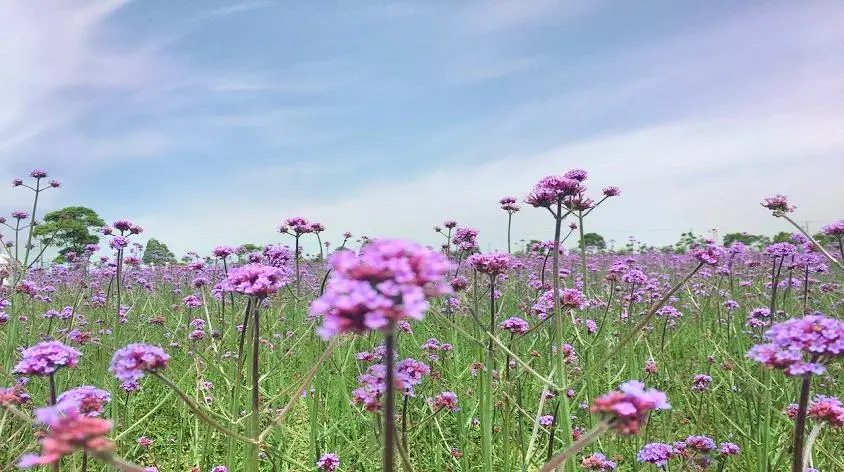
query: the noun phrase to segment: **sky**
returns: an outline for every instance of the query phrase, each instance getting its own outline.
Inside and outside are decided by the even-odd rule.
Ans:
[[[285,217],[301,216],[326,225],[325,239],[336,242],[344,231],[372,237],[401,237],[436,245],[440,240],[431,227],[449,219],[479,229],[482,250],[506,249],[506,214],[498,208],[497,199],[510,194],[522,200],[540,178],[575,168],[588,169],[590,193],[598,197],[601,186],[616,185],[624,192],[592,213],[584,226],[621,246],[632,236],[653,245],[672,244],[684,231],[774,233],[791,229],[758,204],[764,197],[783,192],[798,206],[795,218],[813,231],[844,216],[844,5],[839,1],[612,2],[599,0],[441,1],[224,1],[0,0],[0,180],[26,175],[34,167],[46,168],[64,187],[42,194],[44,211],[72,205],[90,206],[106,220],[131,219],[178,254],[226,244],[291,242],[275,231]],[[513,221],[513,239],[551,239],[554,224],[547,212],[524,205]],[[0,184],[0,213],[31,206],[31,194]]]

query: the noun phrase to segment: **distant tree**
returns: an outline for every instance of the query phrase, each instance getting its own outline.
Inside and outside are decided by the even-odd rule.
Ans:
[[[761,235],[755,235],[744,232],[741,233],[728,233],[723,238],[723,246],[728,247],[735,242],[740,242],[747,246],[753,247],[760,250],[771,243],[768,237]]]
[[[690,230],[690,231],[682,233],[680,239],[674,246],[675,252],[679,253],[683,253],[688,252],[689,249],[696,244],[702,242],[703,238],[696,235]]]
[[[94,210],[86,207],[71,206],[45,214],[43,223],[34,228],[34,234],[44,245],[51,244],[59,248],[58,261],[64,261],[65,255],[69,252],[82,253],[88,244],[95,244],[99,243],[99,237],[96,233],[92,233],[90,229],[102,227],[105,223]]]
[[[240,246],[248,253],[251,252],[259,252],[263,251],[264,247],[262,246],[250,243],[247,243]]]
[[[773,243],[781,243],[786,242],[791,243],[793,242],[791,238],[792,234],[792,233],[782,231],[774,235],[771,239]]]
[[[585,233],[584,236],[584,244],[588,252],[590,247],[596,250],[605,250],[607,246],[605,239],[600,235],[596,233]]]
[[[174,264],[177,262],[175,256],[164,243],[161,242],[154,238],[150,238],[147,242],[143,255],[142,260],[143,263],[148,265],[159,266],[170,264]]]

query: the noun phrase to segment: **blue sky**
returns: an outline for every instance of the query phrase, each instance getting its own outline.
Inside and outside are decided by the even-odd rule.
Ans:
[[[842,217],[844,158],[844,5],[834,1],[697,2],[511,1],[460,2],[84,1],[38,0],[0,3],[0,174],[11,178],[39,165],[66,184],[47,198],[45,209],[78,204],[92,207],[107,219],[131,218],[178,252],[224,244],[278,241],[274,229],[285,216],[301,216],[323,222],[331,239],[348,230],[358,235],[407,237],[434,244],[432,226],[448,218],[480,228],[482,247],[503,248],[505,218],[495,202],[504,195],[524,196],[538,178],[577,166],[590,170],[592,186],[619,185],[625,194],[596,213],[586,227],[622,243],[630,234],[653,244],[671,243],[685,230],[774,232],[788,229],[758,206],[759,199],[779,191],[789,194],[813,229]],[[527,208],[515,216],[515,238],[550,238],[550,222],[543,211]],[[0,210],[27,206],[25,193],[1,188]]]

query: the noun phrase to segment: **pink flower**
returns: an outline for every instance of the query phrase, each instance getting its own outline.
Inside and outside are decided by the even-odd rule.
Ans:
[[[642,425],[646,422],[649,412],[653,410],[662,410],[671,408],[664,393],[653,389],[645,390],[644,385],[640,381],[631,380],[621,385],[618,391],[612,391],[594,400],[591,411],[609,418],[611,426],[622,435],[634,435],[638,433]]]

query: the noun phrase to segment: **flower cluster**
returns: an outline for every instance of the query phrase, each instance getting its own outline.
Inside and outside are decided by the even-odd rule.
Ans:
[[[135,382],[141,378],[148,372],[155,372],[167,368],[170,357],[161,347],[145,344],[129,344],[115,352],[109,369],[115,376],[119,380],[124,383]]]
[[[770,368],[781,369],[788,376],[799,376],[825,373],[825,364],[835,359],[844,357],[844,321],[827,317],[820,313],[798,317],[772,326],[764,335],[770,342],[756,345],[748,351],[746,356]]]
[[[638,381],[632,380],[621,384],[618,391],[612,391],[595,399],[590,411],[604,416],[609,419],[612,427],[622,435],[637,435],[641,427],[647,420],[649,412],[655,410],[663,410],[671,408],[664,393],[653,389],[645,390],[645,385]]]
[[[776,212],[793,212],[796,208],[795,206],[790,204],[786,196],[784,195],[779,194],[767,198],[761,203],[764,207]]]
[[[506,211],[511,214],[519,211],[520,207],[516,203],[516,197],[504,197],[499,200],[499,202],[501,209]]]
[[[13,372],[19,374],[44,376],[52,374],[62,367],[75,367],[78,363],[81,353],[77,350],[56,341],[49,341],[40,343],[23,351],[21,361],[14,367]]]
[[[530,327],[528,322],[518,317],[511,317],[500,323],[499,327],[503,330],[509,331],[513,334],[523,335],[530,331]]]
[[[452,266],[444,255],[414,243],[397,240],[376,240],[365,247],[360,256],[348,251],[338,252],[331,257],[332,276],[327,285],[324,295],[312,302],[310,309],[311,315],[324,315],[323,324],[319,331],[323,339],[347,332],[362,333],[366,331],[387,328],[391,322],[398,322],[408,318],[421,319],[429,306],[428,298],[446,294],[452,290],[443,277]]]
[[[474,254],[467,258],[466,262],[479,272],[490,275],[492,277],[505,273],[514,264],[514,259],[508,253],[487,253],[485,254]]]
[[[103,413],[105,407],[111,400],[111,393],[92,386],[81,386],[65,392],[58,396],[57,403],[62,403],[66,401],[71,401],[77,403],[79,413],[85,416],[92,417],[96,417]]]
[[[612,471],[617,469],[617,463],[608,459],[603,453],[594,453],[582,459],[581,465],[585,470],[594,471]]]
[[[833,427],[844,427],[844,406],[839,398],[819,395],[809,404],[807,411],[807,416],[818,423],[825,423]]]
[[[41,451],[40,455],[27,454],[20,459],[19,466],[25,468],[41,465],[57,463],[61,458],[83,448],[87,451],[103,454],[109,454],[114,448],[113,443],[104,437],[112,430],[112,422],[105,420],[82,415],[78,408],[78,404],[72,400],[67,400],[52,407],[36,410],[36,416],[39,422],[49,426],[48,434],[41,440]]]
[[[235,292],[265,298],[276,293],[290,282],[291,272],[285,268],[256,264],[250,264],[244,266],[232,268],[220,285],[224,291]]]
[[[561,289],[558,293],[558,303],[562,309],[582,309],[586,304],[585,296],[579,290],[571,288]],[[548,290],[541,295],[532,307],[533,313],[542,320],[553,314],[554,308],[554,303],[553,290]]]
[[[332,472],[336,470],[340,465],[340,461],[339,456],[335,453],[325,453],[317,460],[316,465],[319,470],[325,472]]]

